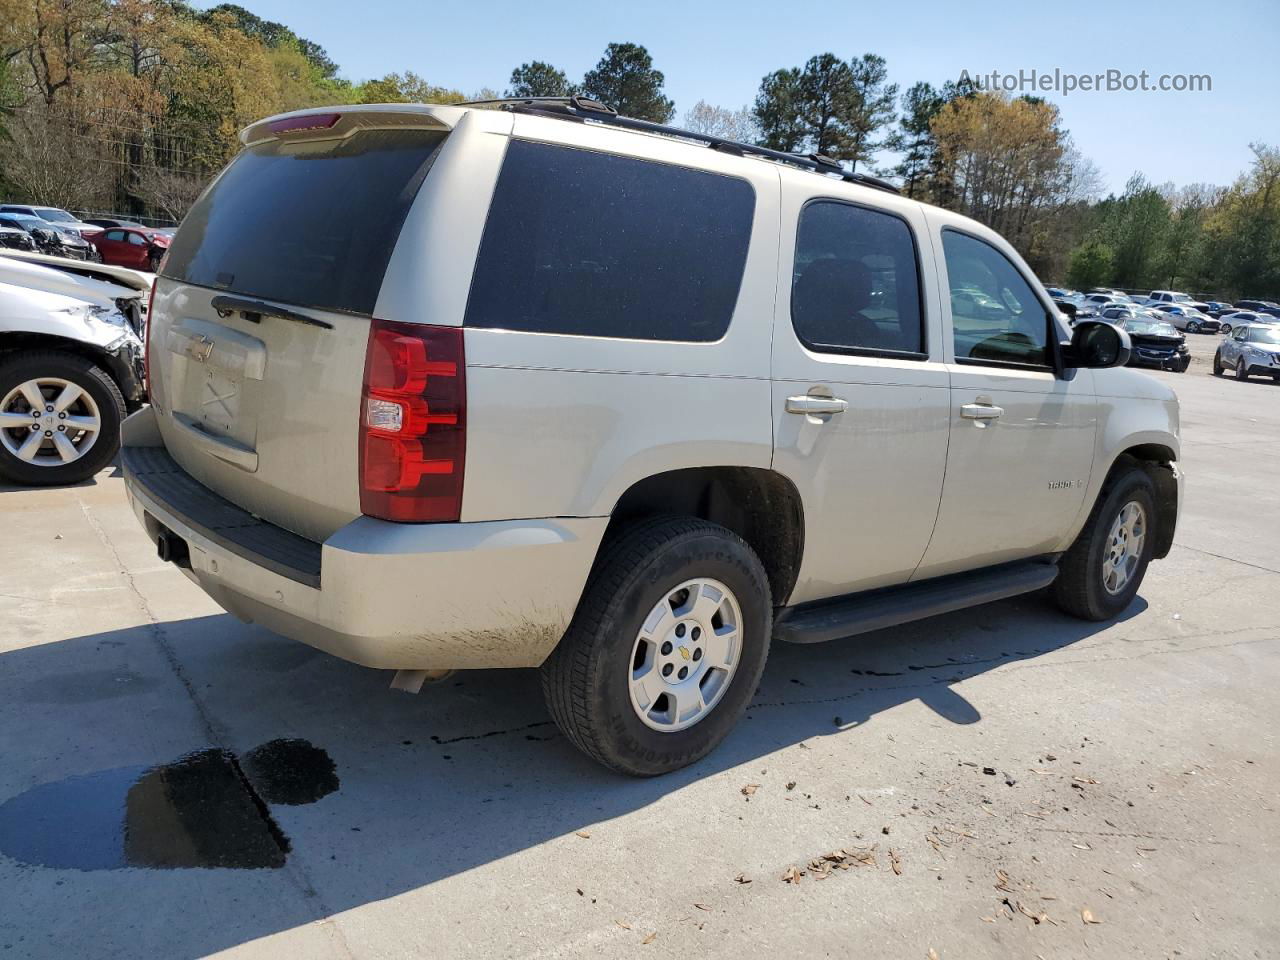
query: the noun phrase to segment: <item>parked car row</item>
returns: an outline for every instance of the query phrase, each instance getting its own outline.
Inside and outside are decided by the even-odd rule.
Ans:
[[[170,229],[150,228],[135,222],[111,218],[93,218],[81,221],[62,208],[15,204],[0,204],[0,247],[33,251],[75,260],[96,262],[156,273],[174,232]]]
[[[1176,329],[1191,333],[1229,333],[1243,324],[1280,322],[1280,304],[1263,300],[1241,300],[1234,304],[1223,301],[1199,301],[1180,291],[1155,290],[1148,296],[1138,296],[1107,288],[1096,288],[1085,293],[1059,288],[1047,288],[1059,309],[1071,319],[1097,318],[1103,316],[1106,310],[1122,307],[1139,307],[1157,312]]]

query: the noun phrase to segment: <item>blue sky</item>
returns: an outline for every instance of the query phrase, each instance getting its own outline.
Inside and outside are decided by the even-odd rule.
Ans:
[[[348,77],[357,80],[410,69],[432,82],[472,92],[486,86],[503,90],[513,67],[531,58],[552,62],[576,79],[597,61],[608,41],[632,41],[648,47],[680,115],[699,99],[734,108],[752,102],[762,75],[828,50],[844,58],[874,51],[887,59],[891,79],[904,89],[918,79],[940,84],[961,74],[1055,69],[1083,74],[1115,69],[1131,73],[1212,75],[1212,92],[1082,92],[1044,95],[1057,104],[1080,150],[1100,167],[1107,188],[1120,190],[1130,174],[1139,169],[1155,182],[1228,184],[1249,163],[1249,141],[1280,143],[1280,0],[1236,0],[1153,2],[964,3],[928,0],[791,4],[745,0],[700,3],[659,0],[621,5],[543,2],[434,3],[409,0],[307,0],[240,0],[242,5],[323,45]]]

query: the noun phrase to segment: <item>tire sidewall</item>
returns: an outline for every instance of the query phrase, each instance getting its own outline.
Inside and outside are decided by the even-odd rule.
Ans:
[[[1096,525],[1087,564],[1087,603],[1103,620],[1116,616],[1129,606],[1141,585],[1154,550],[1156,516],[1153,484],[1143,472],[1135,471],[1125,476],[1109,493],[1095,521]],[[1123,506],[1132,501],[1138,502],[1145,513],[1146,531],[1139,566],[1124,589],[1118,594],[1111,594],[1104,588],[1102,580],[1102,564],[1109,547],[1108,535],[1115,520]]]
[[[767,580],[757,559],[740,539],[703,531],[673,542],[649,556],[610,604],[600,626],[600,636],[608,639],[593,663],[592,687],[597,701],[590,707],[601,720],[600,735],[610,755],[627,758],[631,774],[654,775],[697,761],[719,744],[740,719],[759,683],[767,659],[772,617]],[[666,733],[649,728],[636,713],[630,699],[629,680],[634,643],[649,612],[676,586],[695,577],[715,578],[732,591],[742,614],[740,660],[726,692],[705,717],[684,730]]]
[[[104,467],[114,457],[119,444],[121,425],[124,413],[122,397],[107,373],[88,360],[71,354],[39,353],[29,357],[15,356],[0,364],[0,401],[19,383],[44,376],[56,377],[76,383],[91,396],[98,408],[101,419],[101,428],[92,448],[82,457],[68,464],[56,466],[37,466],[21,460],[0,446],[0,475],[21,484],[43,486],[62,485],[83,481]]]

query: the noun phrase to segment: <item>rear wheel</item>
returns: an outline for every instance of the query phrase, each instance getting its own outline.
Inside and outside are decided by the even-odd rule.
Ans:
[[[750,546],[726,528],[698,519],[659,519],[643,523],[619,536],[597,563],[569,630],[540,671],[549,711],[565,736],[587,755],[617,771],[642,777],[662,774],[696,762],[714,749],[737,723],[758,685],[767,658],[772,619],[770,591],[764,568]]]
[[[127,411],[120,390],[107,372],[83,356],[55,351],[35,351],[13,356],[0,364],[0,476],[25,485],[55,485],[79,482],[90,477],[112,460],[118,447],[121,423]]]
[[[1230,323],[1223,323],[1220,328],[1220,331],[1224,334],[1230,334],[1232,328]]]
[[[1200,326],[1198,322],[1194,321],[1188,321],[1186,328],[1187,333],[1198,333],[1200,330]]]
[[[1095,621],[1109,619],[1121,613],[1133,600],[1145,574],[1154,547],[1153,526],[1156,516],[1153,484],[1147,473],[1136,465],[1123,470],[1109,485],[1097,502],[1077,540],[1061,559],[1059,575],[1053,587],[1055,601],[1065,611],[1080,618]]]

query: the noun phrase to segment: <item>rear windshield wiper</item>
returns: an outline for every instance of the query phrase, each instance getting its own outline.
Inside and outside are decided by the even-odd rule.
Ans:
[[[325,329],[333,329],[333,325],[329,322],[305,315],[283,307],[276,306],[260,300],[224,295],[217,295],[211,299],[211,305],[222,318],[238,311],[250,322],[260,323],[263,316],[272,316]]]

